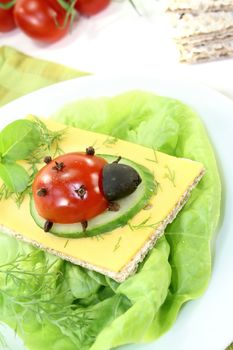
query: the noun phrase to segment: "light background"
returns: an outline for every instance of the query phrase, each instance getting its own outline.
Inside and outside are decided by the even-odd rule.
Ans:
[[[201,82],[220,91],[233,98],[233,58],[216,62],[211,62],[193,65],[183,64],[178,63],[178,57],[176,49],[172,42],[169,26],[161,11],[167,0],[160,1],[156,0],[134,0],[142,16],[138,15],[128,0],[113,0],[112,4],[100,14],[90,18],[81,18],[70,35],[62,40],[52,45],[43,45],[36,43],[17,30],[5,35],[0,34],[0,45],[9,45],[32,55],[61,63],[85,71],[99,74],[104,73],[109,75],[119,73],[144,74],[162,78],[183,78]]]

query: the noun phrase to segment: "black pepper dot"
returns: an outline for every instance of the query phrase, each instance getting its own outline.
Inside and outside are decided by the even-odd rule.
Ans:
[[[89,155],[93,156],[95,154],[95,150],[92,146],[88,146],[90,147],[86,148],[86,154]]]
[[[75,194],[76,192],[78,196],[83,200],[85,195],[87,192],[87,190],[85,186],[83,185],[82,185],[77,189],[75,189]]]
[[[109,202],[108,205],[108,210],[111,211],[115,211],[113,212],[119,211],[120,207],[119,203],[115,202]]]
[[[46,188],[42,188],[37,191],[37,195],[40,197],[45,197],[47,195],[47,191]]]
[[[44,158],[44,162],[47,164],[49,164],[52,160],[51,156],[47,156]]]
[[[55,161],[55,165],[56,164],[53,168],[52,166],[52,169],[58,171],[62,171],[65,166],[63,162],[59,162],[61,163]]]

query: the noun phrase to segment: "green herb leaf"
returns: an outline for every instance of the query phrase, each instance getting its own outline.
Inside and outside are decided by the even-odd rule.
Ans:
[[[25,169],[21,166],[17,164],[13,163],[3,163],[5,164],[0,164],[0,177],[4,182],[7,187],[13,192],[18,193],[24,191],[28,184],[29,180],[29,176]]]
[[[42,121],[35,117],[34,120],[19,120],[8,125],[0,134],[0,165],[2,161],[3,167],[1,171],[0,178],[2,178],[4,183],[0,188],[0,200],[12,197],[19,208],[27,194],[28,195],[31,191],[31,186],[38,169],[37,165],[42,162],[45,156],[49,154],[53,157],[64,152],[60,148],[59,143],[64,136],[66,130],[54,131],[50,131]],[[14,161],[21,159],[26,160],[29,166],[28,172],[27,176],[20,166],[13,166]],[[19,176],[17,170],[14,169],[20,169]],[[12,169],[13,173],[9,174]]]
[[[27,158],[37,147],[40,141],[40,134],[38,130],[35,126],[34,122],[27,120],[18,120],[8,125],[1,131],[0,136],[0,151],[2,159],[11,160],[22,160]]]

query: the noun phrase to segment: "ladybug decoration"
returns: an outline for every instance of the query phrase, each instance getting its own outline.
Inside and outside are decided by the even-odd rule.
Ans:
[[[134,192],[142,181],[137,171],[130,166],[120,163],[121,157],[119,157],[110,164],[103,158],[95,155],[95,151],[93,147],[88,147],[85,152],[75,152],[62,155],[53,160],[50,156],[45,157],[44,162],[47,164],[40,170],[36,176],[32,186],[35,205],[39,215],[45,219],[44,229],[45,233],[50,231],[54,223],[65,224],[81,223],[84,231],[87,229],[89,220],[102,213],[107,210],[112,211],[117,211],[121,208],[116,201],[129,195]]]

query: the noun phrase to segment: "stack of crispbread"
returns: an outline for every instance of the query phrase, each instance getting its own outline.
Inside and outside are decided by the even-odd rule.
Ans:
[[[233,0],[169,0],[168,12],[171,17],[174,30],[174,38],[180,53],[180,62],[186,62],[193,63],[205,60],[210,60],[233,56]]]

